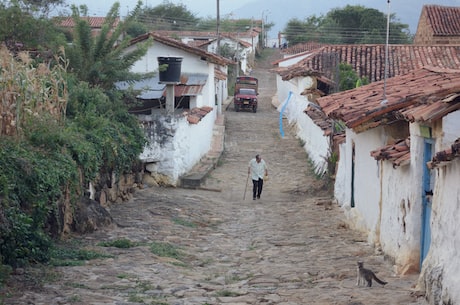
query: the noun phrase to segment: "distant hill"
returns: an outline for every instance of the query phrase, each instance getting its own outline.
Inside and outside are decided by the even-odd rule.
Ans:
[[[345,4],[343,0],[332,0],[320,1],[306,0],[302,1],[294,0],[257,0],[245,5],[234,11],[234,18],[248,18],[261,19],[263,14],[268,17],[268,22],[273,22],[275,25],[269,34],[269,38],[275,38],[278,32],[283,30],[290,19],[295,18],[302,20],[307,17],[314,15],[318,16],[327,14],[332,8],[344,8],[347,4],[354,5],[360,5],[371,8],[374,8],[386,14],[388,11],[388,4],[386,0],[348,0]],[[390,12],[396,15],[400,22],[409,25],[411,34],[415,34],[422,8],[424,4],[433,4],[447,6],[460,6],[460,0],[434,0],[430,1],[418,0],[390,0]]]

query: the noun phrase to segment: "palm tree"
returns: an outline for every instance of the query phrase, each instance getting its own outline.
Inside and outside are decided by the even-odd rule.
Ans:
[[[117,1],[112,7],[106,17],[100,33],[95,37],[92,35],[90,26],[85,18],[80,18],[80,11],[74,5],[72,8],[75,27],[73,43],[67,46],[66,51],[66,55],[69,61],[69,71],[75,74],[80,81],[85,81],[92,87],[99,87],[105,90],[109,90],[113,89],[115,83],[121,81],[132,81],[141,78],[142,76],[130,72],[130,67],[146,53],[148,45],[151,41],[142,44],[137,48],[129,53],[125,51],[132,38],[125,34],[125,29],[130,19],[124,22],[119,22],[113,30],[112,29],[119,17],[119,9],[120,5]]]

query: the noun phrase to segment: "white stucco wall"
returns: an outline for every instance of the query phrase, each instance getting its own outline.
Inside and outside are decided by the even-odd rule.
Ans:
[[[425,277],[434,278],[433,270],[439,269],[443,271],[440,279],[440,283],[433,283],[433,285],[439,285],[441,291],[433,291],[432,293],[440,295],[448,305],[447,300],[451,300],[451,304],[460,304],[460,263],[459,259],[460,241],[460,224],[458,217],[460,214],[460,159],[458,158],[444,166],[440,167],[436,169],[436,182],[434,192],[432,209],[432,218],[431,222],[432,230],[430,251],[423,265],[424,269]],[[430,298],[435,299],[436,295],[431,295]]]
[[[350,129],[346,129],[346,142],[340,146],[340,159],[338,164],[334,189],[334,194],[337,201],[344,209],[346,217],[355,228],[366,233],[370,244],[379,245],[385,253],[394,258],[396,266],[396,272],[401,273],[418,271],[420,248],[422,184],[424,138],[419,135],[418,126],[411,126],[411,159],[410,164],[395,168],[390,161],[377,161],[370,156],[370,152],[387,144],[387,137],[383,127],[376,128],[357,134]],[[354,193],[354,203],[355,207],[351,207],[352,185],[352,152],[353,142],[355,146]]]
[[[419,270],[420,255],[421,205],[421,186],[417,183],[406,183],[417,180],[417,177],[413,177],[412,165],[406,165],[394,168],[392,163],[388,161],[381,161],[382,173],[382,211],[380,229],[380,241],[381,247],[384,253],[395,259],[396,272],[399,274],[411,273]]]
[[[158,56],[165,56],[182,57],[181,73],[198,73],[208,75],[207,81],[199,95],[190,98],[190,108],[208,106],[213,107],[214,110],[209,113],[197,124],[188,124],[186,117],[177,114],[173,115],[162,114],[152,117],[148,116],[139,119],[150,121],[152,126],[148,145],[139,158],[147,163],[148,170],[164,175],[169,178],[171,184],[177,184],[179,177],[191,169],[210,149],[213,133],[213,129],[217,113],[216,100],[216,89],[224,90],[224,85],[216,86],[215,79],[215,64],[202,60],[199,56],[154,41],[153,45],[149,47],[147,54],[133,65],[131,71],[140,73],[151,72],[158,72]],[[223,99],[224,94],[220,93]]]
[[[433,304],[460,304],[460,276],[460,262],[459,258],[460,246],[460,223],[458,219],[460,212],[460,158],[456,158],[452,161],[444,164],[434,169],[435,179],[433,194],[431,221],[431,243],[429,252],[424,262],[421,277],[421,283],[425,284],[429,300]],[[440,132],[434,131],[441,137],[437,140],[436,147],[437,151],[448,148],[456,139],[460,138],[460,110],[445,116],[442,121],[442,129]]]
[[[439,147],[437,147],[437,150],[442,150],[448,148],[452,144],[453,144],[456,139],[460,138],[460,111],[456,111],[445,116],[442,121],[442,129],[443,135],[442,140]]]
[[[215,110],[206,115],[198,124],[189,124],[184,116],[144,116],[143,121],[152,121],[154,126],[149,139],[149,143],[139,158],[147,164],[149,170],[169,177],[170,183],[174,185],[178,182],[178,178],[187,172],[209,151],[211,144],[215,119]]]
[[[313,122],[309,116],[304,113],[309,103],[306,96],[299,94],[306,88],[310,88],[315,85],[314,80],[310,77],[304,77],[300,78],[295,78],[288,82],[282,81],[280,77],[277,94],[281,104],[278,108],[278,111],[283,111],[283,115],[287,120],[288,124],[295,124],[296,128],[296,136],[304,142],[304,148],[313,164],[317,174],[323,174],[327,169],[327,158],[329,154],[329,138],[323,135],[323,131]],[[291,98],[287,101],[290,92],[292,92]]]
[[[345,188],[346,196],[342,196],[343,203],[337,198],[339,204],[344,208],[345,214],[356,229],[368,233],[368,242],[372,244],[379,243],[380,222],[381,210],[381,186],[380,181],[381,171],[381,167],[377,161],[370,156],[370,151],[382,146],[385,141],[381,128],[376,128],[357,134],[350,129],[346,129],[345,159],[341,154],[339,162],[346,162],[340,165],[336,176],[338,181],[342,183],[342,189]],[[355,146],[354,185],[354,207],[351,207],[352,156],[353,142]]]
[[[181,73],[203,73],[205,74],[209,72],[208,62],[200,59],[200,57],[180,49],[171,47],[158,42],[154,41],[144,56],[132,66],[131,70],[132,72],[143,73],[155,71],[158,71],[158,57],[162,56],[181,57],[183,58],[181,66]],[[132,48],[136,46],[131,46],[128,50]]]

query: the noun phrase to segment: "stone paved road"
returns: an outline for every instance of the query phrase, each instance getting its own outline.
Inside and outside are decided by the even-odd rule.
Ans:
[[[280,138],[278,130],[278,114],[271,104],[271,98],[275,92],[275,77],[267,71],[265,64],[260,63],[252,73],[260,79],[261,103],[258,113],[246,112],[235,113],[232,107],[225,111],[226,121],[225,151],[221,162],[208,178],[206,187],[212,191],[171,188],[148,188],[136,193],[134,200],[111,207],[111,212],[117,225],[80,238],[80,242],[87,248],[110,254],[111,258],[90,260],[84,266],[55,268],[42,287],[25,287],[4,304],[103,304],[202,305],[221,304],[236,305],[265,304],[290,305],[313,304],[355,305],[424,304],[422,300],[411,297],[411,286],[416,283],[417,275],[399,277],[392,272],[392,265],[365,242],[365,237],[349,229],[338,206],[318,204],[330,195],[310,171],[306,154],[288,126],[286,137]],[[243,201],[247,176],[247,162],[257,153],[261,153],[270,166],[270,179],[266,182],[261,200],[252,201],[249,187]],[[356,263],[361,259],[382,278],[389,282],[385,287],[375,284],[372,288],[356,287]],[[182,255],[176,257],[155,255],[150,249],[153,242],[177,246]],[[139,242],[139,246],[126,249],[96,246],[101,241],[117,240],[123,238]]]

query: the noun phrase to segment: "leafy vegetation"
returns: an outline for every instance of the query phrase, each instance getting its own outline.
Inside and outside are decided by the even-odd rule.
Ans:
[[[156,255],[162,257],[168,257],[180,260],[183,254],[181,252],[177,247],[169,243],[155,242],[153,242],[150,246],[151,252]]]
[[[140,244],[131,241],[131,240],[122,238],[124,239],[119,239],[111,241],[103,242],[102,242],[97,245],[104,247],[108,247],[125,248],[125,249],[135,247],[139,245]]]
[[[95,37],[92,35],[90,26],[85,19],[80,18],[80,11],[77,7],[73,6],[73,17],[75,26],[73,42],[66,47],[66,55],[69,61],[69,68],[77,77],[81,81],[87,82],[90,87],[99,87],[105,90],[111,90],[116,82],[123,81],[131,81],[143,77],[129,71],[129,69],[142,55],[146,53],[149,43],[140,44],[134,49],[127,52],[126,49],[129,45],[131,38],[130,36],[126,36],[120,41],[129,23],[120,23],[113,29],[119,14],[119,7],[120,5],[117,1],[112,7],[106,17],[100,33]]]
[[[340,44],[363,44],[368,43],[381,44],[386,42],[387,15],[377,10],[358,5],[348,5],[343,8],[333,9],[324,16],[317,16],[313,15],[302,20],[296,18],[289,20],[284,30],[286,37],[290,45],[312,41],[321,43]],[[396,44],[410,43],[412,38],[409,34],[408,25],[400,23],[396,18],[393,13],[390,17],[390,32],[389,43]]]
[[[112,257],[112,256],[101,253],[91,250],[82,249],[78,247],[72,247],[68,245],[58,245],[51,248],[51,255],[50,264],[54,266],[77,266],[84,265],[85,261],[100,258],[108,258]]]
[[[50,19],[45,18],[51,7],[63,2],[62,0],[30,1],[31,0],[14,0],[10,1],[2,1],[0,4],[0,41],[9,48],[13,50],[22,50],[20,49],[39,51],[51,50],[55,51],[65,43],[65,35],[60,29],[56,28]],[[36,17],[37,14],[41,14],[39,18]]]
[[[339,66],[339,91],[343,91],[356,88],[357,87],[359,87],[363,85],[369,84],[369,80],[365,77],[360,78],[355,70],[354,71],[352,65],[345,63],[340,63]]]
[[[72,210],[90,181],[102,176],[120,175],[132,172],[138,165],[138,157],[147,141],[136,119],[128,113],[120,94],[114,90],[114,82],[138,77],[129,73],[130,65],[144,54],[145,47],[127,54],[121,52],[128,41],[118,42],[114,35],[109,35],[108,25],[117,15],[119,4],[115,4],[107,17],[108,22],[100,36],[93,38],[86,30],[90,27],[82,20],[78,20],[82,35],[78,36],[78,42],[64,52],[53,51],[42,41],[34,42],[16,30],[19,26],[14,29],[0,29],[0,38],[7,42],[28,41],[27,47],[38,47],[50,50],[52,56],[48,58],[34,58],[25,53],[11,53],[5,48],[0,48],[0,91],[2,102],[0,109],[2,116],[0,125],[0,264],[15,267],[35,263],[72,264],[101,254],[75,249],[70,252],[53,248],[53,238],[59,237],[64,227],[64,212]],[[39,35],[40,28],[35,22],[42,22],[28,11],[17,8],[31,8],[40,2],[24,1],[13,1],[8,5],[0,5],[0,15],[7,15],[19,22],[23,21],[32,35]],[[91,70],[89,74],[84,73],[86,61],[91,63]],[[40,1],[44,6],[58,1]],[[73,59],[67,58],[66,54],[71,55]],[[122,25],[115,33],[120,33]]]

